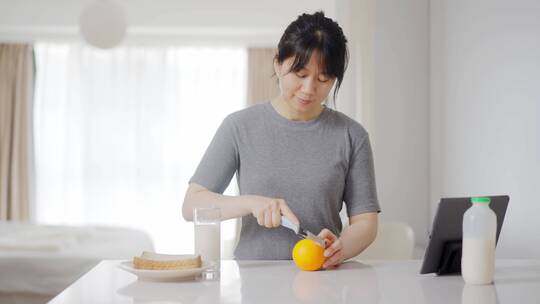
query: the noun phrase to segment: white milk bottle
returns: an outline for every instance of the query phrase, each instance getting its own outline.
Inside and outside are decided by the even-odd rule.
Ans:
[[[490,202],[490,198],[484,197],[476,197],[471,199],[472,205],[464,214],[463,219],[462,259],[461,264],[461,270],[464,281],[469,284],[489,284],[493,282],[495,266],[495,249],[496,239],[497,219],[495,214],[489,206]]]

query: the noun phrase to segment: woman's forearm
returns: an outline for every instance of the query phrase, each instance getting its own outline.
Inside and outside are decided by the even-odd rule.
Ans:
[[[343,245],[343,252],[344,260],[354,257],[366,249],[375,239],[377,232],[378,221],[376,213],[367,213],[351,217],[351,224],[342,233],[340,237]]]
[[[281,217],[284,216],[288,218],[294,223],[299,223],[298,219],[283,199],[252,195],[227,196],[212,192],[205,188],[197,184],[190,184],[185,197],[182,209],[182,213],[185,220],[192,221],[194,208],[205,207],[217,207],[221,209],[221,220],[225,220],[240,217],[251,214],[256,218],[259,225],[269,228],[273,228],[278,227],[281,223]]]
[[[244,196],[228,196],[212,192],[206,189],[201,186],[192,184],[186,193],[186,194],[182,208],[182,215],[186,221],[193,221],[193,208],[212,207],[217,207],[221,209],[221,216],[223,220],[245,216],[251,213],[248,203],[248,197]]]

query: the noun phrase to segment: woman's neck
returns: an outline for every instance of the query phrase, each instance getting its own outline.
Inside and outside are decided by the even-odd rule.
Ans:
[[[279,114],[285,118],[294,121],[308,121],[316,119],[321,114],[324,109],[324,107],[322,104],[318,107],[313,110],[315,111],[306,112],[308,113],[303,113],[296,111],[284,100],[282,96],[278,96],[271,101],[271,104],[278,114]]]

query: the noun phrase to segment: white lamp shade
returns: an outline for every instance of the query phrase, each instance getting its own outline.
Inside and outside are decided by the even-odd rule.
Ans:
[[[110,0],[97,0],[83,9],[79,19],[80,31],[83,37],[89,44],[99,48],[106,49],[114,47],[122,42],[125,35],[127,24],[125,15],[122,7]]]

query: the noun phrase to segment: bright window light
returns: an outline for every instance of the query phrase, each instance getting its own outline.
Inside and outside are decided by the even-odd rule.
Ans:
[[[35,46],[37,71],[35,99],[36,193],[36,215],[38,223],[77,225],[106,225],[130,227],[146,231],[153,238],[156,251],[166,253],[189,253],[193,251],[193,224],[183,221],[181,214],[181,207],[188,182],[219,124],[227,114],[245,107],[246,99],[247,51],[241,48],[135,47],[118,48],[111,51],[102,51],[79,44],[54,44],[42,43]],[[235,234],[235,223],[226,223],[222,228],[222,239],[233,239]],[[226,193],[235,193],[236,179]]]

